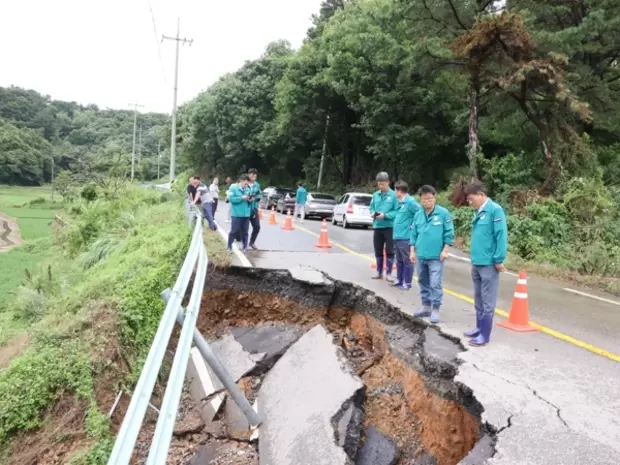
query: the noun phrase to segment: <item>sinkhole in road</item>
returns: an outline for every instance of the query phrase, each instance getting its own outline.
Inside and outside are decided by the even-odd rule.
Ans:
[[[494,433],[480,419],[483,408],[467,387],[453,380],[458,370],[457,354],[463,349],[459,342],[428,325],[407,315],[374,293],[353,284],[334,280],[318,271],[299,269],[289,271],[231,267],[209,273],[197,326],[209,341],[235,340],[248,354],[261,355],[254,367],[238,381],[251,402],[257,401],[259,414],[265,418],[257,441],[250,441],[249,435],[231,432],[223,409],[206,428],[214,438],[238,441],[255,449],[230,463],[248,464],[260,464],[279,465],[318,463],[352,465],[432,465],[481,464],[494,453]],[[306,410],[313,423],[323,412],[311,412],[312,408],[322,409],[321,388],[338,395],[337,383],[348,384],[352,390],[335,404],[323,399],[334,411],[325,406],[329,424],[310,427],[303,415]],[[325,460],[314,455],[314,449],[321,448],[319,431],[329,430],[333,449]],[[211,448],[208,462],[201,459],[199,450],[192,463],[228,463],[217,457],[217,451]],[[331,374],[325,366],[337,360],[338,371]],[[286,399],[286,383],[298,399]],[[286,412],[287,401],[301,403]],[[304,378],[305,369],[312,371],[313,378]],[[333,346],[333,352],[321,352],[328,345]],[[282,397],[271,401],[270,394]],[[333,354],[333,361],[323,354]]]

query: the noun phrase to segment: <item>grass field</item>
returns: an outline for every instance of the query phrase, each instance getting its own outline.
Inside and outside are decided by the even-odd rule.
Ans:
[[[0,346],[15,334],[23,329],[23,322],[14,319],[12,313],[4,311],[12,300],[14,292],[26,278],[26,270],[33,272],[42,264],[51,259],[51,222],[54,217],[54,212],[58,205],[51,204],[51,188],[47,186],[40,187],[0,186],[0,211],[11,217],[17,222],[24,242],[21,246],[4,253],[0,253],[0,268],[2,272],[2,278],[0,282],[0,308]]]

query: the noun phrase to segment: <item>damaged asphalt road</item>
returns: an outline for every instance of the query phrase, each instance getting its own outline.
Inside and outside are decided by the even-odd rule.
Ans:
[[[462,349],[458,342],[424,323],[404,314],[371,292],[350,284],[336,282],[315,271],[298,270],[294,272],[231,268],[209,276],[198,325],[221,351],[223,341],[233,334],[248,353],[261,354],[266,359],[273,359],[269,352],[276,352],[282,356],[269,371],[248,368],[254,375],[265,374],[257,383],[257,405],[264,422],[260,429],[259,449],[262,465],[317,464],[357,464],[454,465],[467,456],[480,437],[487,443],[493,432],[478,420],[483,409],[466,387],[454,383],[458,367],[457,355]],[[481,463],[493,453],[492,447],[477,447],[475,463]],[[278,332],[278,323],[284,323],[294,331],[288,339]],[[269,332],[273,336],[274,348],[264,342]],[[299,338],[299,326],[304,326],[304,334]],[[378,462],[372,458],[379,455],[383,458]],[[245,360],[248,354],[238,356]]]
[[[557,464],[576,465],[584,463],[595,465],[610,465],[618,463],[618,451],[602,442],[593,441],[582,433],[583,424],[574,425],[562,415],[562,409],[546,399],[544,394],[532,388],[521,379],[517,368],[514,379],[496,375],[497,357],[485,361],[483,352],[464,352],[459,342],[408,316],[403,320],[398,308],[364,288],[323,277],[319,280],[316,273],[299,269],[288,271],[232,268],[223,273],[211,274],[207,280],[207,289],[231,289],[283,295],[307,308],[320,306],[352,308],[367,313],[384,324],[388,338],[392,344],[393,353],[410,365],[415,364],[420,373],[433,369],[444,378],[456,376],[455,380],[459,389],[434,386],[425,379],[437,395],[467,404],[470,411],[481,418],[479,438],[472,452],[459,463],[468,465],[495,464]],[[536,363],[536,359],[515,361],[515,356],[507,349],[504,359],[505,364]],[[413,347],[417,348],[418,356],[412,356]],[[408,325],[416,326],[412,332]],[[589,419],[583,418],[586,426]],[[442,345],[441,340],[450,342]]]

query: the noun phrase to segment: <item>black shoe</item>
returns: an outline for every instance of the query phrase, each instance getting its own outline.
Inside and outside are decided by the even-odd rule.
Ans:
[[[379,274],[377,275],[373,275],[371,279],[373,279],[378,280],[383,279],[383,275]]]
[[[254,250],[258,250],[258,247],[254,244],[250,244],[250,248],[252,248]]]

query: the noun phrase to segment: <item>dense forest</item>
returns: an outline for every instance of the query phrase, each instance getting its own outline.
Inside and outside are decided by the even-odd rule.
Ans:
[[[509,212],[513,256],[554,265],[579,272],[618,276],[620,265],[618,209],[620,172],[620,3],[609,0],[526,0],[457,2],[452,0],[324,0],[299,51],[283,41],[270,44],[263,55],[224,77],[181,109],[182,152],[190,164],[210,172],[233,174],[255,166],[270,183],[291,185],[300,178],[312,185],[317,183],[321,154],[326,154],[321,188],[341,193],[346,187],[370,186],[378,169],[418,187],[425,182],[453,191],[454,207],[462,206],[457,187],[474,176],[480,178]],[[466,239],[471,214],[455,207],[457,225]]]
[[[26,90],[16,87],[0,88],[0,184],[38,185],[51,180],[53,162],[56,174],[64,171],[81,184],[101,175],[105,175],[113,168],[129,175],[133,139],[134,113],[130,110],[103,110],[93,105],[83,106],[73,102],[55,101],[32,90]],[[138,179],[152,180],[157,176],[158,144],[161,144],[162,159],[161,164],[162,174],[168,172],[169,116],[162,114],[138,114],[138,126],[142,128],[138,133],[136,145],[137,156],[135,174]]]

